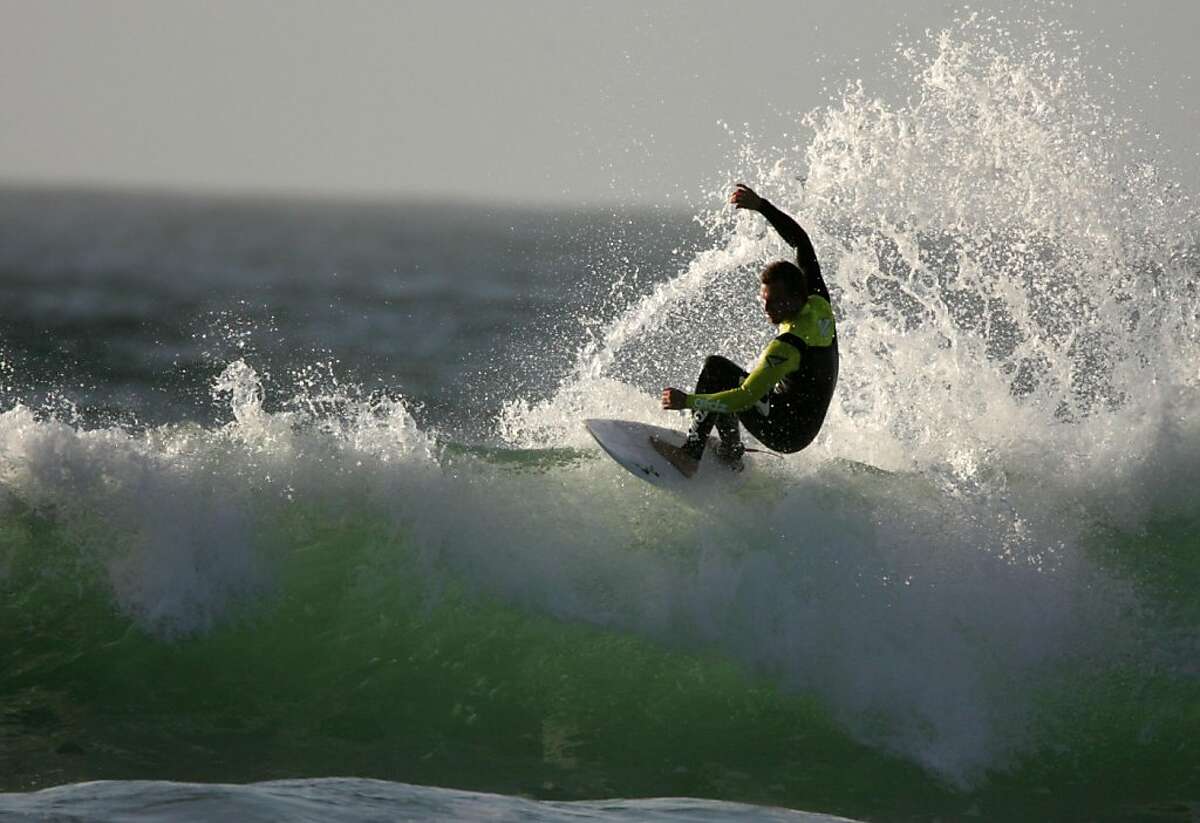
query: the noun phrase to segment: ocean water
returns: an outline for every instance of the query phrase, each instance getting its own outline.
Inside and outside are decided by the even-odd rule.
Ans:
[[[823,435],[803,454],[757,464],[752,485],[686,502],[628,477],[597,452],[579,421],[593,415],[684,425],[655,406],[662,385],[687,385],[711,351],[749,362],[771,333],[755,300],[757,269],[787,252],[759,218],[721,208],[721,191],[692,211],[527,209],[459,204],[253,200],[106,191],[4,189],[0,195],[0,783],[0,817],[115,820],[226,816],[304,819],[807,819],[780,809],[880,820],[1190,820],[1200,814],[1200,273],[1195,200],[1101,87],[1066,31],[971,19],[901,46],[892,58],[897,97],[851,83],[797,123],[796,135],[743,135],[730,169],[809,227],[836,301],[844,366]]]

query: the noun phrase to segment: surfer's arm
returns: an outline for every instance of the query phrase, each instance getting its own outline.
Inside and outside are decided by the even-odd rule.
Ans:
[[[830,300],[828,289],[823,279],[813,245],[807,233],[791,216],[780,210],[764,198],[759,198],[759,211],[789,246],[796,250],[797,264],[806,276],[810,292],[819,295],[826,300]]]
[[[827,287],[823,279],[813,245],[806,231],[789,215],[777,208],[766,199],[760,196],[744,184],[738,183],[730,201],[738,208],[756,211],[763,215],[786,243],[796,250],[797,264],[806,275],[810,292],[819,295],[828,301],[830,297]]]
[[[747,376],[738,388],[711,394],[688,394],[685,401],[685,408],[722,413],[737,413],[752,406],[760,400],[781,380],[799,367],[801,355],[796,348],[780,340],[773,340],[767,347],[754,370]]]

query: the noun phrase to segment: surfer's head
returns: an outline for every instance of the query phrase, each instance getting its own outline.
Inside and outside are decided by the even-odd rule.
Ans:
[[[768,265],[760,275],[761,285],[760,295],[763,301],[765,310],[772,323],[779,324],[800,310],[804,305],[808,296],[807,282],[803,271],[795,264],[789,261],[777,261]]]

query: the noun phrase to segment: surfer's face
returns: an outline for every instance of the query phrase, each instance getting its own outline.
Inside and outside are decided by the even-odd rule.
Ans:
[[[763,303],[765,312],[773,324],[779,324],[799,310],[802,302],[797,296],[790,292],[784,284],[777,281],[775,282],[762,284],[760,291],[760,298]]]

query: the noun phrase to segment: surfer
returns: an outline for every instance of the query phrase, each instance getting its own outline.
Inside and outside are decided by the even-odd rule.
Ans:
[[[770,263],[760,274],[760,294],[767,317],[779,330],[750,373],[720,354],[707,357],[692,394],[670,386],[662,391],[662,408],[672,410],[692,409],[693,420],[684,445],[677,446],[652,437],[653,447],[688,477],[695,473],[714,425],[721,439],[717,457],[734,469],[741,470],[744,449],[740,436],[740,424],[765,446],[778,452],[793,453],[805,448],[816,437],[825,417],[838,376],[838,345],[830,296],[811,242],[807,234],[792,218],[740,182],[729,199],[737,208],[759,212],[796,252],[796,263],[785,260]]]

